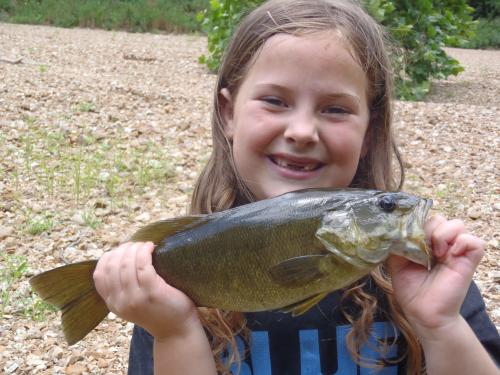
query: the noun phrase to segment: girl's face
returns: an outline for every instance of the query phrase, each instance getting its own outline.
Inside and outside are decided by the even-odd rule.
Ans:
[[[367,103],[367,79],[362,69],[352,56],[342,39],[332,32],[320,32],[300,37],[281,33],[268,39],[247,72],[237,93],[233,98],[227,89],[222,89],[220,94],[222,114],[225,121],[225,134],[232,141],[235,165],[242,178],[258,199],[269,198],[289,191],[306,188],[335,187],[341,188],[349,186],[355,174],[359,160],[365,151],[363,146],[369,120],[369,111]]]

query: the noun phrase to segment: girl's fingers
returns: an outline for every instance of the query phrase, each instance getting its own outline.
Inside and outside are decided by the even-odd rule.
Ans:
[[[447,221],[447,220],[444,216],[440,214],[437,214],[428,219],[424,225],[424,231],[428,239],[431,239],[431,237],[435,229],[439,226]]]
[[[147,242],[149,243],[144,244],[140,251],[137,252],[137,268],[136,266],[138,284],[140,288],[149,289],[154,288],[157,278],[157,274],[152,264],[152,253],[154,249],[154,244],[151,242]]]
[[[464,223],[460,220],[453,219],[455,220],[445,221],[440,224],[436,226],[432,232],[431,237],[432,248],[435,256],[439,258],[445,256],[451,244],[453,244],[458,235],[467,232]]]
[[[123,290],[133,290],[139,287],[136,272],[136,255],[141,246],[141,243],[129,243],[128,246],[124,247],[121,254],[120,261],[118,269],[119,273],[120,288]]]
[[[108,295],[107,279],[105,276],[106,273],[105,270],[107,268],[108,254],[104,253],[98,261],[93,276],[94,284],[98,292],[105,301]]]
[[[479,263],[484,254],[485,244],[483,240],[468,233],[461,233],[456,239],[453,245],[450,249],[450,253],[455,256],[466,256],[470,259],[473,264],[475,268]]]

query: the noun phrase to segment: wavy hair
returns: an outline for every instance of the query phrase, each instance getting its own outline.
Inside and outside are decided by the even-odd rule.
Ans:
[[[358,2],[345,0],[270,0],[260,6],[245,17],[234,33],[226,49],[219,69],[213,100],[212,129],[212,152],[196,183],[191,203],[191,213],[210,213],[223,210],[253,201],[254,197],[239,175],[234,163],[231,142],[225,137],[223,117],[221,113],[220,92],[225,87],[235,99],[246,74],[265,42],[274,35],[282,33],[298,36],[324,31],[334,31],[346,41],[352,55],[365,72],[368,83],[367,95],[370,116],[366,139],[367,151],[360,161],[350,187],[371,188],[390,191],[400,189],[404,180],[404,168],[392,131],[392,75],[387,50],[387,38],[382,28],[363,9]],[[383,271],[383,267],[379,267],[366,279],[343,291],[341,309],[353,328],[347,338],[347,344],[353,358],[362,365],[376,367],[383,364],[365,362],[359,355],[359,348],[367,342],[375,313],[381,309],[380,296],[369,293],[366,283],[373,282],[381,293],[387,307],[387,315],[405,339],[407,349],[403,357],[407,359],[407,372],[416,374],[423,372],[423,356],[420,344],[394,297],[391,281]],[[243,314],[204,308],[199,308],[199,315],[210,338],[219,373],[229,374],[231,365],[240,361],[235,339],[237,333],[248,340],[248,332]],[[228,360],[221,359],[225,353],[232,353]],[[394,173],[394,165],[398,166],[398,174]]]

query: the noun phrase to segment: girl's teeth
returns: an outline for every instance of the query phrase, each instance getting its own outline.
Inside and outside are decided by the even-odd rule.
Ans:
[[[307,165],[303,165],[299,166],[299,165],[290,164],[284,160],[280,159],[274,159],[277,165],[281,166],[282,167],[296,170],[311,171],[315,169],[316,167],[316,165],[312,164]]]

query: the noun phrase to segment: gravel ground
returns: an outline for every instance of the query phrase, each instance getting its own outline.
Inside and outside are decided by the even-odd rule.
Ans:
[[[125,373],[131,325],[111,316],[82,341],[71,347],[65,345],[59,326],[59,318],[31,294],[27,281],[35,273],[68,262],[96,257],[125,239],[144,223],[185,213],[192,183],[207,157],[210,146],[209,125],[210,101],[214,79],[196,60],[206,49],[206,38],[190,35],[159,35],[0,24],[0,236],[2,304],[0,334],[0,372],[11,374],[119,374]],[[405,189],[435,199],[435,210],[464,220],[471,231],[487,240],[487,252],[475,277],[484,295],[489,313],[496,325],[500,328],[500,294],[499,247],[500,186],[499,171],[500,65],[500,51],[482,51],[450,49],[449,53],[464,65],[465,73],[436,83],[426,102],[396,102],[396,126],[408,171]]]

